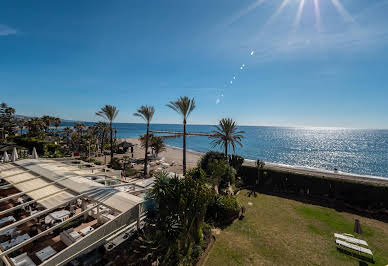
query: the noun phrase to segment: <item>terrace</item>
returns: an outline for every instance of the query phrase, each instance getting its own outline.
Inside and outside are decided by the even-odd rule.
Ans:
[[[27,256],[34,265],[43,265],[62,264],[70,261],[83,254],[100,246],[108,244],[112,240],[112,236],[118,237],[117,232],[125,233],[132,230],[134,226],[140,226],[140,222],[143,211],[142,206],[143,200],[141,196],[152,184],[152,180],[147,181],[129,180],[125,183],[105,175],[104,179],[111,181],[109,186],[94,181],[104,170],[93,167],[86,170],[73,165],[70,161],[40,160],[29,159],[0,165],[0,256],[5,265],[18,265],[18,258]],[[93,171],[97,176],[93,175]]]

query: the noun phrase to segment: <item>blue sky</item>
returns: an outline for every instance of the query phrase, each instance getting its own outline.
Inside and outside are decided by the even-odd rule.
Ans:
[[[190,119],[191,124],[213,124],[223,117],[233,117],[240,125],[321,126],[376,128],[388,128],[388,77],[387,73],[388,53],[388,0],[262,0],[130,1],[6,1],[0,2],[0,100],[16,108],[18,113],[31,116],[49,114],[68,119],[96,121],[95,112],[106,103],[120,108],[119,122],[141,122],[131,114],[142,104],[154,105],[156,109],[155,123],[178,123],[181,119],[164,105],[182,95],[196,98],[197,106]]]

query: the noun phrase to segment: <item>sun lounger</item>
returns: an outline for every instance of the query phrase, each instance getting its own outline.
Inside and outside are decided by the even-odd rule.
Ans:
[[[353,252],[355,251],[359,253],[359,255],[361,255],[365,256],[365,254],[369,255],[372,257],[373,261],[374,259],[372,251],[366,248],[358,246],[354,244],[349,243],[341,240],[336,239],[335,241],[338,246],[343,249],[345,249],[344,248]]]
[[[347,242],[360,245],[368,246],[367,242],[363,240],[358,239],[353,237],[341,234],[334,233],[335,238],[346,241]]]

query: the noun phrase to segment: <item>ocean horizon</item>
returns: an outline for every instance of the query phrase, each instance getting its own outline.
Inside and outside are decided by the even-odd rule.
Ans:
[[[238,129],[246,132],[242,141],[243,147],[237,146],[235,153],[249,160],[262,160],[267,163],[327,171],[333,171],[338,168],[338,172],[368,176],[388,178],[388,129],[351,129],[347,128],[303,127],[257,126],[239,126]],[[145,133],[147,124],[137,123],[114,123],[114,127],[117,128],[117,138],[136,138]],[[221,148],[213,148],[208,137],[200,136],[188,136],[187,141],[187,150],[204,153],[210,150],[221,151]],[[150,130],[183,131],[183,124],[150,124]],[[215,129],[213,125],[187,125],[187,132],[201,132],[208,133]],[[165,144],[173,147],[182,148],[182,138],[166,138]],[[61,126],[73,126],[74,122],[66,122]],[[94,122],[86,122],[85,125],[92,125]],[[232,149],[229,149],[230,153],[234,153]]]

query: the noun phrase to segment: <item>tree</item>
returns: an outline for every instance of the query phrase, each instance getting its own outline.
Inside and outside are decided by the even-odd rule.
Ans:
[[[207,208],[211,198],[211,193],[205,180],[204,172],[193,169],[182,180],[177,177],[171,178],[165,173],[160,173],[156,178],[153,188],[149,194],[149,198],[154,204],[152,209],[147,211],[147,216],[145,230],[138,239],[134,241],[132,249],[136,255],[135,264],[145,264],[150,265],[155,262],[161,265],[193,265],[193,246],[200,245],[203,238],[203,232],[204,220]]]
[[[20,136],[22,136],[24,127],[26,123],[27,122],[23,119],[22,118],[18,119],[16,123],[20,130]]]
[[[149,134],[148,140],[149,142],[149,147],[151,147],[155,152],[155,157],[157,157],[159,153],[165,150],[166,146],[164,143],[163,138],[159,136],[156,136],[152,134]],[[140,135],[139,139],[142,147],[145,148],[146,144],[146,134],[145,134],[141,136]]]
[[[183,120],[183,125],[184,129],[183,134],[183,175],[187,174],[186,173],[186,127],[187,119],[190,114],[195,108],[195,103],[194,98],[190,99],[186,96],[184,96],[175,101],[170,101],[170,103],[166,105],[175,111],[182,116]]]
[[[58,134],[58,128],[62,122],[60,118],[54,118],[53,122],[56,129],[56,134]]]
[[[157,157],[159,153],[165,150],[166,148],[166,144],[165,146],[164,141],[162,137],[161,136],[157,136],[153,135],[153,137],[151,139],[151,147],[155,152],[155,156]]]
[[[236,144],[238,144],[242,147],[241,139],[245,136],[241,135],[245,133],[245,131],[237,131],[237,126],[235,122],[230,118],[224,118],[219,121],[219,125],[215,126],[216,130],[212,130],[213,136],[212,134],[209,138],[213,139],[212,143],[213,147],[220,145],[224,147],[225,155],[226,156],[228,156],[228,146],[231,145],[233,149],[234,153],[235,152]]]
[[[52,123],[53,125],[55,118],[47,115],[46,115],[41,118],[42,122],[43,120],[44,125],[44,129],[46,134],[47,134]]]
[[[79,122],[77,123],[73,126],[76,132],[76,134],[80,136],[81,138],[84,134],[85,130],[86,127],[84,123]]]
[[[66,142],[68,147],[70,147],[70,142],[72,142],[71,138],[70,137],[73,132],[73,129],[70,127],[68,126],[63,129],[63,130],[66,136]]]
[[[14,134],[16,126],[15,111],[15,109],[9,106],[5,103],[1,103],[0,106],[0,126],[2,129],[2,133],[1,137],[4,138],[4,134],[6,133],[10,134]]]
[[[28,130],[28,135],[31,136],[37,136],[41,135],[42,131],[43,130],[44,130],[45,125],[41,118],[33,118],[31,119],[30,119],[26,122],[26,126]]]
[[[94,133],[96,137],[98,140],[100,147],[100,151],[102,154],[104,150],[104,146],[107,141],[108,133],[108,127],[107,123],[103,122],[97,122],[95,125],[94,129],[95,129]]]
[[[147,174],[148,158],[149,136],[149,129],[150,123],[152,119],[155,112],[155,110],[153,106],[141,106],[134,115],[134,116],[141,117],[146,123],[146,132],[145,149],[145,153],[144,172],[144,176],[148,175]]]
[[[113,154],[114,150],[113,143],[113,122],[116,118],[119,112],[115,106],[107,105],[103,106],[100,111],[96,112],[96,115],[101,117],[105,119],[109,122],[110,134],[110,140],[111,156],[110,156],[112,161],[113,157]]]

